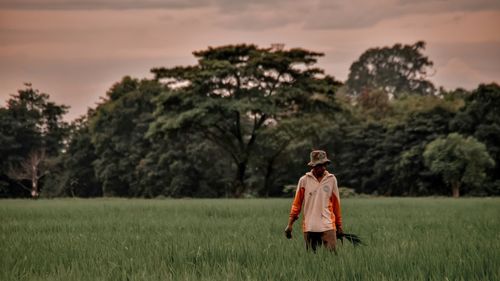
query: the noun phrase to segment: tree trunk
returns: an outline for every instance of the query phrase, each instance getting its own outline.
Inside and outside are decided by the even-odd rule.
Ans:
[[[38,192],[38,162],[34,163],[32,163],[32,173],[31,177],[32,185],[31,195],[33,199],[39,198],[38,197],[39,193]]]
[[[455,182],[453,183],[452,184],[452,194],[453,198],[459,198],[460,194],[459,195],[460,184],[459,182]]]
[[[22,187],[30,192],[32,198],[34,199],[38,198],[39,194],[39,182],[40,178],[44,175],[44,170],[43,163],[45,159],[45,152],[42,148],[42,150],[32,151],[25,159],[20,162],[20,167],[16,169],[11,166],[7,174],[11,179],[17,180]],[[29,180],[31,183],[31,188],[26,187],[22,183],[23,180]]]
[[[274,162],[276,158],[274,157],[270,159],[267,164],[265,178],[264,183],[264,187],[265,197],[269,197],[269,191],[271,187],[272,183],[272,176],[274,172]]]
[[[236,178],[235,177],[234,186],[234,191],[233,196],[237,198],[241,198],[246,190],[245,181],[244,183],[246,169],[247,165],[247,161],[245,161],[237,164]]]
[[[31,195],[33,199],[39,198],[38,197],[39,194],[38,189],[38,179],[35,177],[33,177],[32,182],[32,186]]]

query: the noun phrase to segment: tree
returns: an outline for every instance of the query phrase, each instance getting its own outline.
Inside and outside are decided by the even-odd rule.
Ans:
[[[400,153],[399,157],[394,159],[397,161],[393,169],[394,176],[391,184],[391,189],[395,191],[393,195],[426,196],[439,194],[448,194],[448,189],[440,176],[434,173],[425,165],[423,155],[425,147],[428,143],[428,141],[423,140],[410,148]]]
[[[375,192],[386,195],[414,195],[437,194],[443,192],[435,187],[442,183],[439,178],[430,173],[423,163],[422,152],[426,144],[441,135],[449,133],[448,121],[454,116],[457,109],[453,105],[455,101],[444,101],[440,98],[435,96],[411,96],[391,101],[389,107],[383,119],[372,118],[375,115],[367,116],[368,111],[356,112],[350,120],[346,120],[343,125],[333,131],[327,137],[337,142],[327,145],[334,148],[339,163],[335,163],[337,175],[342,179],[344,185],[355,188],[359,192],[371,193]]]
[[[151,144],[151,146],[147,154],[140,162],[137,168],[140,184],[143,188],[143,196],[147,197],[164,196],[172,197],[176,198],[181,197],[215,197],[230,196],[229,187],[232,177],[228,173],[231,169],[231,162],[223,152],[200,134],[196,134],[181,132],[176,133],[156,138],[152,137],[148,138]]]
[[[198,64],[194,66],[167,68],[157,68],[152,70],[158,80],[163,81],[169,89],[157,98],[158,109],[155,114],[156,118],[149,131],[150,136],[167,134],[177,131],[181,131],[201,134],[226,153],[233,163],[235,172],[232,196],[241,197],[247,190],[246,182],[248,165],[255,152],[256,144],[264,128],[270,124],[277,123],[284,119],[301,116],[308,112],[322,109],[331,111],[334,107],[333,94],[339,84],[331,77],[324,75],[322,70],[312,67],[322,54],[300,49],[292,49],[288,50],[259,48],[254,45],[228,45],[193,53],[198,59]]]
[[[45,163],[46,159],[45,151],[42,150],[38,151],[32,151],[27,157],[27,158],[20,162],[19,166],[15,168],[11,166],[7,174],[11,178],[18,181],[21,186],[30,192],[32,198],[38,198],[39,194],[39,180],[45,175],[47,171]],[[22,182],[24,180],[29,180],[31,183],[31,189],[24,186]]]
[[[472,137],[465,138],[461,135],[456,133],[452,133],[445,137],[440,137],[430,143],[425,147],[424,156],[426,166],[428,166],[432,172],[441,175],[444,181],[451,186],[453,197],[459,197],[462,184],[468,184],[476,186],[486,178],[485,170],[492,167],[496,164],[490,156],[485,145]]]
[[[145,187],[140,184],[141,180],[138,169],[142,159],[150,152],[151,144],[145,135],[152,120],[155,107],[153,100],[162,90],[162,85],[154,81],[146,79],[140,80],[125,76],[121,81],[112,86],[107,95],[107,99],[95,109],[95,113],[89,118],[88,125],[92,144],[95,149],[96,159],[92,162],[98,180],[102,183],[102,188],[104,196],[119,196],[130,197],[143,195]],[[86,144],[84,139],[82,144]]]
[[[359,95],[357,99],[357,103],[361,108],[364,115],[368,118],[378,119],[379,120],[385,118],[390,112],[389,97],[387,93],[381,90],[375,90],[373,91],[365,91]]]
[[[332,115],[316,114],[297,118],[289,118],[276,124],[267,126],[263,129],[255,150],[255,155],[252,162],[254,169],[249,173],[250,177],[249,181],[251,185],[255,186],[257,194],[265,197],[272,196],[278,196],[282,194],[283,186],[290,184],[292,180],[302,173],[309,155],[309,151],[313,148],[322,146],[317,143],[317,140],[322,138],[330,132],[326,130],[331,119]]]
[[[419,108],[419,110],[407,112],[407,116],[396,125],[385,124],[390,128],[387,133],[384,140],[380,145],[379,149],[385,152],[374,168],[374,174],[388,180],[379,183],[386,191],[392,195],[403,195],[410,194],[414,195],[439,194],[443,191],[438,186],[442,183],[439,178],[429,171],[425,166],[422,154],[425,145],[442,135],[446,135],[450,132],[448,124],[450,119],[455,115],[454,109],[441,103],[430,104],[429,107]],[[419,97],[418,100],[426,100],[430,97]]]
[[[380,123],[371,121],[369,122],[355,123],[345,128],[345,133],[342,134],[343,138],[339,141],[342,148],[334,159],[338,161],[336,175],[341,178],[344,186],[353,187],[358,192],[368,193],[381,192],[380,188],[381,186],[377,181],[373,179],[375,165],[384,155],[384,151],[380,148],[380,144],[384,142],[384,139],[387,133],[387,128]]]
[[[472,136],[486,145],[488,152],[497,164],[500,160],[500,85],[493,83],[491,84],[482,84],[470,94],[465,95],[465,105],[462,109],[450,122],[450,126],[453,130],[458,132],[463,135]],[[489,174],[492,179],[493,184],[489,184],[486,192],[490,194],[500,195],[500,165],[496,165],[494,169],[490,170]]]
[[[374,48],[369,49],[362,54],[359,59],[351,65],[350,70],[346,84],[350,93],[357,96],[367,91],[369,92],[381,90],[392,96],[398,97],[405,94],[412,94],[427,95],[435,93],[435,88],[431,82],[427,79],[427,74],[428,70],[434,63],[421,53],[425,47],[425,43],[421,40],[412,45],[406,45],[396,44],[392,47]]]
[[[92,144],[88,121],[95,114],[94,110],[90,110],[87,114],[73,121],[71,125],[71,132],[65,152],[60,154],[58,158],[51,164],[58,169],[52,169],[46,182],[46,186],[43,191],[42,196],[49,197],[67,196],[76,197],[97,197],[103,195],[102,186],[97,177],[94,170],[93,163],[97,158],[94,145]]]
[[[2,196],[23,196],[13,189],[23,183],[17,177],[9,178],[8,174],[14,175],[20,173],[20,167],[26,166],[36,156],[42,155],[46,158],[56,157],[64,148],[64,142],[68,135],[69,131],[68,124],[62,120],[63,115],[67,112],[68,107],[64,105],[59,105],[50,101],[50,96],[37,90],[32,88],[31,84],[26,84],[26,88],[19,91],[8,100],[6,108],[0,107],[0,181],[4,182],[3,186],[9,186],[8,190],[4,187],[4,191]],[[39,192],[40,186],[36,186],[36,192]]]

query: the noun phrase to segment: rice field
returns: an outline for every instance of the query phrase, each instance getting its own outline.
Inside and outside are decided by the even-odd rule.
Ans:
[[[291,199],[215,199],[211,200],[191,199],[172,200],[105,199],[0,200],[0,280],[221,280],[467,280],[500,280],[500,198],[472,198],[460,199],[436,198],[377,198],[343,199],[342,204],[345,231],[360,235],[367,245],[356,248],[348,244],[338,245],[338,256],[322,250],[316,253],[306,252],[301,232],[300,221],[295,224],[292,240],[287,240],[282,234],[287,222]]]

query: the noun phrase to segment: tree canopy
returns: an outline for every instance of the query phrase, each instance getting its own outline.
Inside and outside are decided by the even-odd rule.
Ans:
[[[24,194],[32,194],[35,198],[39,192],[39,180],[46,174],[47,170],[41,167],[46,164],[48,158],[57,156],[63,148],[63,143],[69,133],[68,124],[62,119],[68,108],[67,106],[57,104],[49,100],[49,95],[32,88],[31,84],[26,84],[24,89],[20,90],[7,101],[6,107],[0,107],[0,179],[2,191],[8,194],[18,194],[20,190],[25,189]],[[16,189],[19,191],[12,191],[8,189]]]
[[[435,93],[435,87],[427,78],[429,69],[434,63],[421,53],[425,47],[425,42],[419,41],[411,45],[396,44],[392,47],[372,48],[364,52],[357,61],[351,65],[350,70],[346,84],[350,93],[354,95],[359,95],[365,92],[378,91],[382,91],[388,94],[396,96],[407,94],[429,95]]]
[[[198,65],[188,67],[158,68],[152,70],[157,80],[163,81],[169,89],[157,98],[158,107],[155,113],[156,120],[151,124],[150,135],[166,133],[180,130],[193,133],[199,133],[218,147],[232,159],[235,169],[233,196],[240,197],[246,190],[247,168],[255,152],[257,141],[265,128],[275,126],[285,119],[303,117],[306,113],[335,110],[334,95],[336,87],[340,84],[331,77],[324,75],[323,71],[313,66],[322,54],[301,49],[279,50],[260,48],[254,45],[231,45],[194,52],[198,60]]]
[[[429,167],[431,171],[442,176],[445,182],[451,186],[454,197],[459,197],[461,184],[469,184],[475,186],[481,185],[486,177],[486,169],[491,168],[496,164],[490,156],[484,144],[471,137],[466,138],[456,133],[452,133],[445,137],[441,137],[429,143],[426,147],[423,155],[425,160],[425,164]]]
[[[140,79],[126,76],[112,85],[99,104],[70,124],[62,119],[68,107],[51,101],[48,94],[42,93],[28,85],[10,98],[0,111],[0,197],[29,197],[34,190],[44,197],[71,196],[85,197],[106,196],[135,197],[228,197],[287,196],[289,188],[308,170],[309,153],[313,148],[326,150],[332,162],[328,169],[336,175],[340,186],[351,188],[360,193],[394,196],[446,195],[451,194],[482,195],[500,195],[500,167],[492,164],[500,162],[500,87],[496,84],[482,84],[472,91],[461,89],[436,91],[426,78],[428,68],[433,64],[423,53],[423,41],[411,45],[397,44],[391,47],[369,49],[353,66],[346,86],[327,74],[316,65],[323,54],[299,48],[286,49],[281,46],[266,48],[246,44],[212,47],[193,53],[197,61],[194,65],[152,68],[153,78]]]

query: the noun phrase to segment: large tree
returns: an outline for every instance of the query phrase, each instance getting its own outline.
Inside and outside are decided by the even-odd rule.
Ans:
[[[138,173],[138,168],[143,158],[150,152],[151,142],[144,136],[153,118],[153,113],[155,106],[153,99],[162,91],[162,86],[155,81],[145,79],[140,80],[125,76],[121,81],[113,85],[107,94],[107,98],[96,108],[95,112],[89,119],[88,124],[91,137],[91,143],[95,149],[96,159],[92,162],[98,179],[101,183],[104,196],[142,196],[144,186],[140,185],[141,178]]]
[[[491,84],[482,84],[470,94],[466,96],[466,103],[463,108],[450,123],[452,129],[462,134],[473,136],[481,142],[485,144],[489,153],[496,163],[500,163],[500,85],[493,83]],[[491,194],[500,195],[500,165],[496,165],[495,169],[490,170],[490,175],[493,180],[492,183],[486,186],[487,192]]]
[[[428,144],[425,148],[424,154],[425,164],[429,167],[431,171],[442,176],[444,181],[451,186],[453,197],[457,198],[460,194],[460,189],[463,184],[469,184],[473,186],[478,186],[486,177],[486,169],[493,167],[495,164],[494,160],[490,157],[485,145],[472,137],[464,138],[461,134],[453,133],[445,137],[440,137]]]
[[[355,188],[360,192],[376,192],[388,195],[401,195],[438,194],[443,192],[435,188],[437,183],[441,183],[440,179],[432,175],[423,163],[422,153],[426,144],[441,135],[449,134],[449,120],[453,118],[457,109],[455,100],[445,100],[436,96],[407,96],[407,97],[390,101],[385,114],[378,116],[384,119],[372,118],[376,117],[371,110],[376,106],[354,111],[353,120],[346,120],[345,124],[329,135],[337,138],[336,145],[328,145],[335,148],[338,160],[336,164],[338,177],[343,179],[345,185]]]
[[[94,145],[92,144],[88,121],[96,112],[90,109],[87,114],[73,121],[71,125],[71,132],[65,152],[52,162],[52,166],[56,168],[50,174],[47,181],[42,196],[47,197],[67,196],[76,197],[95,197],[103,195],[101,184],[97,178],[93,165],[97,158]]]
[[[396,44],[391,47],[373,48],[369,49],[362,54],[359,59],[352,64],[350,68],[350,72],[346,84],[350,93],[356,96],[365,93],[373,91],[383,91],[393,96],[399,96],[405,94],[415,94],[426,95],[435,93],[435,88],[431,82],[427,79],[429,69],[433,64],[422,52],[425,47],[425,43],[421,40],[412,45],[408,45]]]
[[[39,182],[41,178],[45,176],[47,171],[45,161],[46,163],[46,155],[44,150],[33,150],[29,155],[18,164],[15,168],[11,166],[7,174],[10,178],[17,181],[19,185],[31,193],[32,198],[37,198],[39,195]],[[30,188],[26,187],[23,183],[23,181],[30,181],[31,185]]]
[[[30,181],[30,193],[38,196],[40,178],[44,175],[39,168],[43,167],[46,159],[57,156],[64,148],[64,142],[68,135],[69,130],[68,125],[62,118],[67,111],[68,107],[64,105],[59,105],[49,100],[49,95],[32,88],[31,84],[26,84],[26,88],[20,90],[8,100],[6,108],[0,107],[0,181],[4,182],[3,186],[16,186],[23,187],[23,181]],[[2,196],[16,196],[21,195],[10,188],[3,189]],[[31,190],[35,186],[35,190]]]
[[[238,197],[247,191],[246,179],[249,162],[254,154],[257,141],[265,127],[278,123],[287,118],[295,118],[308,112],[323,108],[332,108],[335,88],[339,84],[331,77],[325,76],[322,70],[313,66],[322,54],[301,49],[283,49],[261,48],[254,45],[230,45],[194,52],[199,64],[193,66],[168,68],[156,68],[152,70],[158,80],[162,81],[170,88],[158,98],[158,107],[155,120],[150,129],[150,135],[170,133],[176,131],[182,131],[200,134],[224,151],[232,161],[235,174],[232,195]]]

